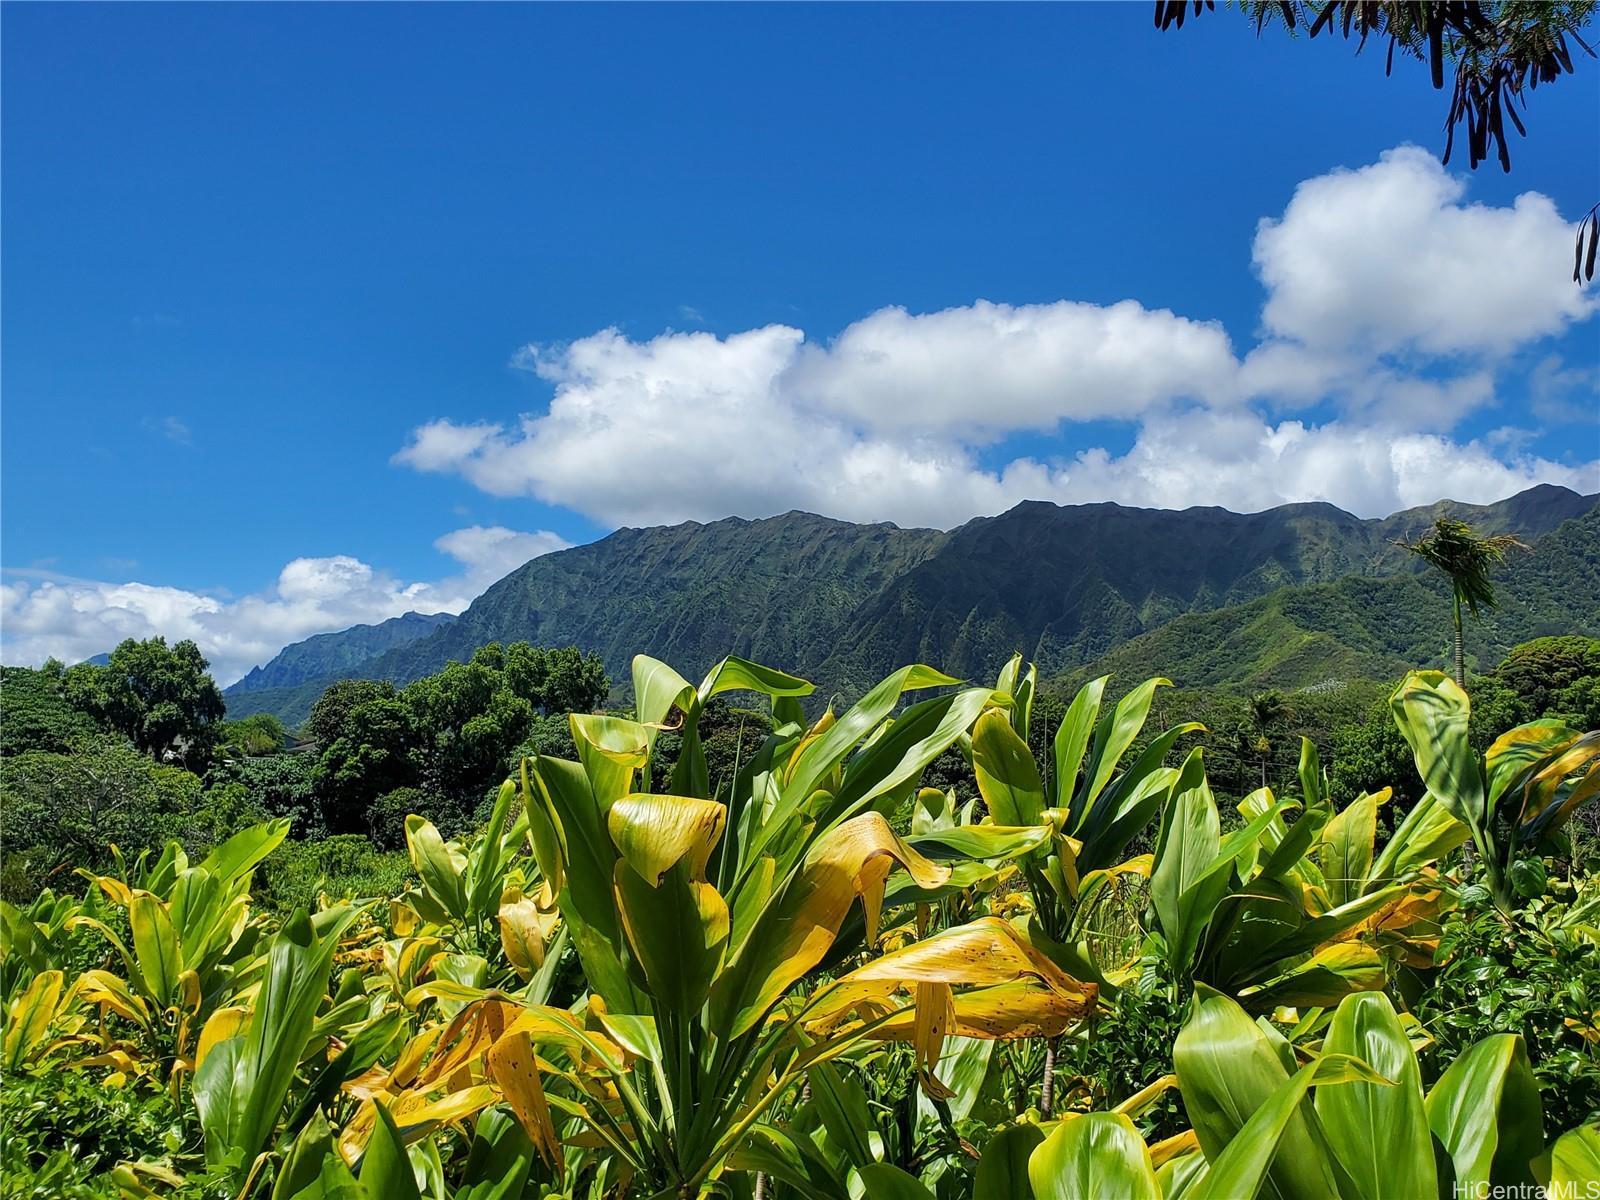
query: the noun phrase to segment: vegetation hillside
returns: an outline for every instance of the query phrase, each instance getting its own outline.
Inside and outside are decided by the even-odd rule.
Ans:
[[[903,660],[932,662],[963,678],[983,678],[1020,647],[1049,676],[1073,671],[1172,621],[1249,602],[1287,588],[1357,579],[1417,577],[1421,568],[1392,543],[1424,529],[1441,512],[1455,513],[1488,533],[1511,532],[1531,543],[1594,506],[1595,498],[1543,485],[1487,507],[1445,503],[1365,521],[1327,504],[1290,505],[1248,515],[1210,507],[1168,512],[1104,504],[1069,506],[1032,502],[946,533],[852,524],[805,514],[620,531],[591,544],[534,559],[495,584],[455,621],[360,661],[352,650],[339,668],[306,679],[302,666],[335,653],[343,635],[324,635],[313,654],[293,648],[227,696],[231,715],[270,712],[295,727],[336,677],[365,677],[405,683],[471,657],[477,647],[494,641],[577,646],[599,654],[618,687],[629,687],[628,656],[639,649],[673,661],[707,666],[725,651],[793,666],[829,692],[854,695]],[[1258,622],[1257,611],[1229,612],[1228,633],[1265,646],[1276,631],[1292,633],[1276,664],[1241,658],[1239,668],[1194,673],[1216,683],[1263,677],[1288,684],[1314,673],[1315,654],[1327,652],[1328,673],[1389,674],[1399,662],[1433,660],[1414,619],[1405,623],[1406,637],[1362,624],[1362,587],[1353,580],[1346,592],[1273,601],[1300,614],[1235,632],[1235,622]],[[1548,556],[1537,568],[1549,574],[1538,611],[1552,611],[1551,598],[1585,579],[1581,556]],[[1541,630],[1531,617],[1479,647],[1488,657]],[[1382,596],[1398,607],[1411,595],[1403,581]],[[1297,621],[1321,641],[1304,651]],[[1188,650],[1161,661],[1189,668]]]
[[[357,625],[342,631],[314,636],[288,646],[265,665],[254,668],[228,690],[233,693],[295,687],[308,681],[325,678],[355,668],[390,649],[413,642],[453,620],[453,615],[448,613],[428,614],[409,612],[376,624]]]
[[[1438,617],[1448,606],[1448,586],[1434,576],[1410,574],[1378,579],[1349,576],[1332,583],[1279,589],[1255,600],[1205,613],[1186,614],[1122,644],[1071,675],[1083,679],[1107,672],[1132,679],[1163,671],[1181,686],[1209,686],[1301,688],[1357,679],[1387,679],[1414,667],[1447,668],[1448,633]],[[1529,552],[1515,555],[1503,571],[1498,607],[1468,625],[1466,641],[1470,662],[1492,664],[1521,642],[1554,633],[1600,634],[1600,509],[1593,509],[1536,541]]]

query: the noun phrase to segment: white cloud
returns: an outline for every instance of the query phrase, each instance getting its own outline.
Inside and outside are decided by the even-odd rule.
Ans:
[[[828,347],[805,346],[780,381],[781,390],[798,406],[814,404],[878,430],[971,431],[1051,430],[1064,420],[1126,419],[1178,399],[1224,401],[1233,390],[1236,365],[1226,332],[1217,324],[1192,321],[1165,310],[1151,312],[1132,300],[1107,306],[1061,301],[1052,304],[1017,306],[980,301],[971,306],[916,316],[899,307],[884,308],[847,327]]]
[[[395,460],[423,471],[455,473],[495,496],[530,495],[613,524],[654,524],[804,508],[848,519],[948,526],[1029,498],[1260,507],[1293,499],[1327,499],[1369,516],[1424,500],[1496,498],[1538,480],[1593,487],[1595,464],[1529,458],[1505,432],[1479,443],[1448,437],[1467,414],[1496,409],[1508,355],[1594,314],[1595,297],[1569,283],[1570,231],[1548,199],[1529,192],[1504,208],[1465,203],[1464,187],[1422,150],[1402,146],[1363,170],[1339,170],[1300,185],[1281,217],[1260,223],[1253,258],[1264,287],[1263,340],[1239,359],[1221,326],[1126,301],[1105,306],[1074,302],[1019,306],[986,302],[925,314],[880,308],[820,345],[792,326],[771,325],[727,336],[673,331],[637,341],[612,328],[561,346],[527,345],[513,360],[554,385],[549,409],[508,422],[432,422],[416,429]],[[996,447],[1012,434],[1055,434],[1072,423],[1107,420],[1136,425],[1134,445],[1124,454],[1035,450],[1005,462]],[[1337,420],[1275,422],[1250,401],[1291,409],[1332,405]],[[1567,392],[1583,374],[1555,365],[1533,379],[1536,392]]]
[[[1430,153],[1413,145],[1384,152],[1378,163],[1356,170],[1341,170],[1301,183],[1281,218],[1262,220],[1254,243],[1254,264],[1268,294],[1262,320],[1269,334],[1323,350],[1348,350],[1364,357],[1405,351],[1483,356],[1505,353],[1526,342],[1555,334],[1593,313],[1596,299],[1570,283],[1573,230],[1546,196],[1525,192],[1508,208],[1462,203],[1466,182],[1448,173]]]
[[[70,663],[110,649],[123,639],[162,635],[170,640],[194,639],[211,662],[213,673],[224,686],[292,641],[356,624],[378,622],[408,611],[459,612],[490,584],[530,558],[564,548],[569,544],[551,532],[526,533],[499,527],[474,526],[442,535],[434,545],[460,563],[460,572],[433,582],[403,582],[350,555],[295,559],[283,567],[272,589],[233,600],[176,588],[75,579],[32,572],[12,572],[0,586],[0,623],[4,629],[3,656],[5,662],[35,664],[52,655]]]

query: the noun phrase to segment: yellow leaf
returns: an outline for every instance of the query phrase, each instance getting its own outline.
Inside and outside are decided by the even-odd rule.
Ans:
[[[527,1135],[552,1167],[560,1164],[560,1147],[541,1082],[532,1040],[526,1032],[518,1031],[503,1036],[488,1052],[488,1069],[490,1077],[501,1090]]]
[[[194,1068],[197,1073],[211,1050],[218,1044],[228,1038],[242,1034],[250,1022],[251,1010],[243,1007],[224,1007],[216,1011],[206,1022],[200,1035],[196,1051]]]
[[[668,870],[684,859],[691,880],[704,880],[706,864],[722,833],[727,807],[715,801],[687,797],[638,793],[621,797],[611,806],[606,825],[623,859],[652,887],[657,887]]]

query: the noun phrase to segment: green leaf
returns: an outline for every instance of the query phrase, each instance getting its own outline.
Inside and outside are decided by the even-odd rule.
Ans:
[[[433,823],[416,814],[406,816],[404,827],[410,860],[427,890],[457,921],[468,921],[469,909],[464,875],[468,864],[465,858],[457,849],[447,844]]]
[[[1542,1103],[1521,1036],[1497,1033],[1471,1046],[1443,1073],[1426,1098],[1425,1109],[1430,1127],[1454,1162],[1457,1185],[1472,1188],[1503,1187],[1535,1182],[1529,1162],[1543,1149]]]
[[[1220,1158],[1252,1118],[1285,1090],[1290,1076],[1266,1035],[1236,1002],[1202,984],[1197,984],[1190,1015],[1174,1043],[1173,1059],[1186,1112],[1214,1173]],[[1284,1114],[1282,1129],[1273,1128],[1272,1147],[1282,1149],[1271,1160],[1265,1194],[1285,1200],[1339,1200],[1330,1152],[1310,1104],[1297,1103]],[[1212,1194],[1233,1198],[1225,1191]]]
[[[420,1200],[414,1173],[400,1134],[386,1106],[378,1101],[376,1122],[360,1164],[359,1179],[363,1189],[374,1200]]]
[[[1084,756],[1099,713],[1102,698],[1109,676],[1102,676],[1084,685],[1075,695],[1064,716],[1053,740],[1054,774],[1053,785],[1057,806],[1066,807],[1077,789],[1077,782]]]
[[[205,1137],[208,1162],[220,1163],[237,1151],[244,1171],[270,1137],[314,1023],[318,1006],[325,996],[338,934],[317,938],[305,909],[298,909],[271,941],[266,970],[246,1033],[216,1045],[195,1076],[193,1090]]]
[[[867,1195],[877,1200],[933,1200],[933,1196],[921,1182],[897,1167],[884,1163],[875,1163],[860,1169],[859,1174]]]
[[[180,954],[176,934],[165,905],[149,892],[136,891],[127,907],[135,953],[147,994],[158,1002],[162,1008],[176,1004],[177,977],[181,973]]]
[[[867,1167],[878,1160],[869,1136],[876,1131],[866,1095],[860,1084],[831,1064],[823,1063],[810,1068],[808,1072],[811,1103],[833,1143],[841,1149],[850,1165],[859,1168]]]
[[[1030,1156],[1028,1173],[1035,1200],[1078,1200],[1085,1197],[1115,1197],[1119,1200],[1162,1200],[1148,1149],[1130,1120],[1123,1113],[1094,1112],[1064,1120]]]
[[[1314,1105],[1328,1140],[1357,1190],[1355,1200],[1384,1200],[1397,1196],[1431,1197],[1437,1194],[1438,1183],[1417,1058],[1388,997],[1378,990],[1349,996],[1339,1004],[1323,1040],[1324,1053],[1349,1055],[1370,1064],[1379,1074],[1394,1082],[1392,1086],[1359,1081],[1318,1090]]]
[[[1551,1171],[1546,1194],[1554,1198],[1585,1196],[1596,1184],[1600,1184],[1600,1130],[1586,1124],[1565,1134],[1556,1141],[1551,1154]]]
[[[1448,810],[1471,829],[1486,830],[1488,816],[1485,784],[1481,767],[1467,740],[1470,706],[1466,693],[1449,677],[1435,670],[1409,673],[1391,697],[1390,705],[1396,724],[1411,748],[1418,771],[1429,792],[1437,796]]]
[[[1306,1119],[1306,1093],[1312,1085],[1343,1085],[1353,1081],[1381,1084],[1383,1078],[1364,1063],[1343,1055],[1325,1054],[1299,1070],[1251,1115],[1220,1155],[1212,1156],[1206,1180],[1196,1189],[1197,1200],[1250,1200],[1287,1177],[1293,1167],[1298,1178],[1284,1194],[1291,1197],[1325,1196],[1337,1200],[1346,1194],[1325,1154],[1311,1162],[1296,1162],[1288,1134]],[[1315,1116],[1311,1116],[1310,1129],[1318,1131]],[[1269,1183],[1268,1171],[1273,1171],[1273,1182]],[[1413,1195],[1394,1191],[1390,1195]]]
[[[979,717],[972,731],[972,759],[977,785],[996,825],[1008,827],[1039,826],[1046,806],[1043,785],[1031,751],[1012,727],[1006,712],[991,708]]]
[[[975,1175],[973,1200],[1026,1200],[1031,1194],[1029,1178],[1029,1158],[1046,1137],[1036,1124],[1019,1124],[1002,1129],[992,1137],[985,1147]]]
[[[473,1138],[460,1185],[455,1192],[455,1200],[522,1200],[535,1155],[533,1145],[519,1123],[501,1105],[480,1112],[476,1120]]]

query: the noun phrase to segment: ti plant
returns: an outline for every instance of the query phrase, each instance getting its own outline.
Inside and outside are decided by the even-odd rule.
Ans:
[[[1494,1035],[1468,1048],[1426,1092],[1409,1030],[1382,992],[1347,996],[1323,1023],[1321,1045],[1293,1047],[1271,1026],[1256,1021],[1229,998],[1201,985],[1174,1049],[1175,1076],[1192,1129],[1154,1145],[1146,1145],[1127,1116],[1115,1112],[1074,1115],[1046,1127],[1015,1126],[993,1139],[977,1174],[976,1200],[1076,1200],[1089,1195],[1146,1200],[1253,1200],[1258,1196],[1312,1200],[1427,1200],[1463,1195],[1534,1194],[1537,1183],[1591,1178],[1597,1139],[1589,1129],[1567,1134],[1545,1160],[1541,1103],[1520,1036]]]
[[[256,949],[259,926],[251,922],[248,891],[253,870],[287,836],[289,821],[279,820],[244,830],[216,848],[200,863],[192,866],[178,842],[170,843],[153,862],[144,858],[120,875],[88,876],[112,904],[125,910],[131,934],[131,949],[106,922],[85,912],[67,919],[68,927],[90,927],[104,936],[124,965],[123,976],[99,969],[85,972],[77,982],[77,995],[86,1004],[128,1020],[141,1033],[142,1047],[111,1047],[108,1052],[121,1069],[167,1073],[194,1070],[198,1031],[231,996],[244,988],[261,964]]]
[[[1048,772],[1041,773],[1029,746],[1034,671],[1021,672],[1019,659],[1013,659],[1001,677],[999,693],[1010,703],[990,708],[978,720],[971,734],[971,755],[977,786],[996,825],[1007,827],[1050,827],[1054,836],[1017,860],[1034,902],[1028,930],[1031,941],[1066,969],[1109,985],[1119,978],[1101,971],[1075,920],[1089,899],[1119,871],[1149,872],[1149,860],[1120,861],[1126,846],[1161,812],[1180,774],[1162,763],[1180,736],[1203,729],[1198,723],[1181,723],[1155,736],[1126,766],[1123,762],[1145,725],[1156,688],[1169,684],[1165,679],[1148,679],[1102,713],[1107,676],[1094,680],[1077,692],[1053,737]]]
[[[1192,980],[1226,992],[1253,1009],[1334,1003],[1351,991],[1382,987],[1387,979],[1386,952],[1395,959],[1431,961],[1430,942],[1444,898],[1429,865],[1466,835],[1451,817],[1432,808],[1418,809],[1381,851],[1376,853],[1376,814],[1388,794],[1363,795],[1334,815],[1314,746],[1303,740],[1299,774],[1303,800],[1277,800],[1269,789],[1260,789],[1239,803],[1245,824],[1224,836],[1197,749],[1185,762],[1162,820],[1151,881],[1152,930],[1147,951],[1164,962],[1173,985]],[[1290,824],[1284,817],[1298,808],[1299,817]]]
[[[1495,905],[1508,912],[1518,897],[1536,896],[1545,890],[1545,870],[1538,856],[1577,809],[1600,793],[1600,731],[1579,732],[1556,720],[1539,720],[1512,729],[1496,739],[1480,760],[1467,741],[1471,705],[1465,691],[1447,676],[1434,670],[1409,673],[1391,697],[1393,717],[1410,747],[1430,803],[1442,807],[1465,827],[1473,842]]]
[[[1089,1011],[1096,994],[1030,947],[1007,923],[991,918],[951,929],[852,968],[850,964],[873,945],[888,877],[897,868],[930,891],[946,882],[949,872],[898,838],[883,815],[911,799],[923,768],[961,736],[996,698],[986,687],[951,690],[957,681],[920,665],[897,671],[842,714],[802,722],[797,701],[811,685],[755,664],[728,658],[695,687],[662,663],[640,656],[633,666],[639,721],[574,714],[571,721],[579,762],[540,757],[530,765],[526,800],[536,857],[570,931],[591,990],[586,1019],[619,1053],[590,1038],[589,1046],[615,1099],[584,1099],[580,1115],[645,1196],[692,1196],[720,1171],[776,1102],[818,1066],[873,1038],[911,1040],[930,1074],[946,1034],[993,1038],[1059,1033]],[[735,687],[769,696],[777,728],[726,785],[726,802],[713,798],[695,723],[709,699]],[[683,748],[665,795],[646,792],[656,733],[681,728]],[[806,978],[820,966],[834,970],[832,981],[808,986]],[[943,693],[901,706],[906,693],[930,688]],[[846,917],[859,899],[864,922],[847,926]]]

